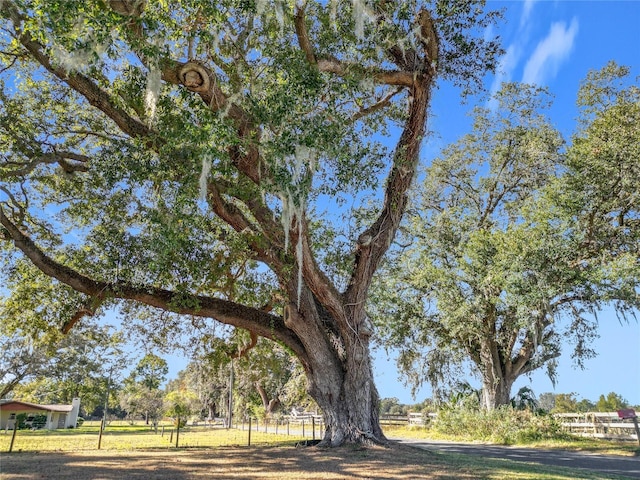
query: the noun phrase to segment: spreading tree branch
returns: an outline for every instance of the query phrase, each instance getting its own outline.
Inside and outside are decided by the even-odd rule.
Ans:
[[[411,90],[410,109],[403,131],[395,150],[393,162],[385,190],[385,195],[381,211],[374,223],[359,236],[357,243],[357,252],[353,273],[345,295],[348,303],[359,309],[364,309],[364,303],[371,280],[380,260],[390,245],[398,228],[407,204],[407,192],[413,180],[417,166],[420,147],[425,129],[432,77],[424,75]]]
[[[348,62],[344,62],[334,57],[328,56],[318,57],[315,53],[309,37],[306,25],[304,6],[298,6],[294,18],[294,24],[299,46],[304,53],[309,63],[316,66],[321,72],[332,73],[341,76],[345,76],[350,69],[356,69],[364,72],[365,76],[371,78],[376,82],[382,84],[409,87],[413,85],[415,80],[413,71],[405,70],[399,71],[371,68],[364,68],[360,65],[352,64]]]
[[[199,295],[179,293],[151,286],[140,287],[124,282],[109,283],[95,280],[57,262],[48,256],[4,214],[4,210],[0,205],[0,223],[18,248],[30,259],[33,264],[45,274],[69,286],[75,290],[90,296],[99,301],[109,298],[113,298],[136,301],[156,308],[181,314],[210,318],[223,323],[248,330],[261,336],[281,342],[291,349],[304,361],[306,354],[300,341],[294,333],[284,325],[283,318],[257,309],[226,300]]]
[[[130,115],[124,110],[116,105],[111,96],[91,79],[79,72],[68,72],[60,66],[56,66],[44,52],[41,44],[37,42],[27,33],[19,33],[17,39],[36,61],[41,64],[44,68],[82,95],[91,105],[97,108],[114,121],[122,131],[135,138],[143,138],[150,139],[154,137],[154,132],[146,125],[138,119]],[[5,2],[5,8],[10,8],[10,17],[17,26],[23,18],[11,8],[7,7],[11,2]]]
[[[87,164],[89,163],[89,157],[78,153],[63,151],[60,152],[56,151],[55,152],[43,154],[32,159],[28,162],[24,163],[19,163],[15,162],[16,165],[21,165],[21,167],[16,169],[3,172],[3,177],[22,177],[30,173],[41,164],[52,164],[57,163],[66,173],[83,172],[87,172],[89,168]],[[6,162],[7,166],[15,163],[13,162]],[[68,161],[73,159],[73,162]]]

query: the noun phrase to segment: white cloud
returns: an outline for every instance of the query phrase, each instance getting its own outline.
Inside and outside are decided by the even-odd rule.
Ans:
[[[522,81],[525,83],[542,85],[546,79],[553,78],[556,74],[562,62],[567,59],[572,50],[575,38],[579,28],[577,19],[574,17],[568,27],[565,22],[557,22],[552,24],[549,33],[546,38],[540,41],[525,66]]]
[[[537,0],[524,0],[523,7],[523,9],[520,20],[520,25],[521,27],[526,24],[528,20],[531,13],[533,7]]]

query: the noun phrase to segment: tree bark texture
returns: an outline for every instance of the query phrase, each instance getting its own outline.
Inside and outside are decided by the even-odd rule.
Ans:
[[[503,378],[498,378],[492,381],[483,380],[482,391],[482,404],[484,409],[489,410],[493,410],[501,406],[509,405],[511,398],[511,389],[515,379],[509,379],[502,377]]]

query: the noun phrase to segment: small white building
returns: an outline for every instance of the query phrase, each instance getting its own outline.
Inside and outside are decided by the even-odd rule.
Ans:
[[[71,405],[63,405],[59,404],[47,405],[42,405],[14,400],[10,400],[0,401],[0,430],[13,430],[16,420],[17,415],[24,413],[27,415],[27,425],[37,415],[46,415],[47,420],[43,428],[46,429],[75,428],[78,417],[80,402],[80,398],[74,398]]]

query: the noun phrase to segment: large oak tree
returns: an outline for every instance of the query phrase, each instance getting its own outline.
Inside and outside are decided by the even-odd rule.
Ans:
[[[179,2],[132,0],[7,0],[0,3],[2,26],[1,220],[7,271],[27,260],[52,281],[67,317],[56,326],[67,331],[82,318],[123,302],[140,304],[167,312],[151,330],[168,335],[182,322],[198,326],[211,319],[281,343],[296,355],[307,375],[309,392],[322,409],[327,427],[324,444],[383,440],[378,420],[378,397],[373,380],[369,348],[372,330],[364,309],[372,277],[398,229],[418,163],[432,89],[437,77],[472,89],[485,72],[494,68],[498,45],[483,34],[498,15],[484,11],[484,1],[354,1],[184,0]],[[354,216],[364,191],[376,205],[371,216]]]
[[[384,315],[387,340],[401,350],[400,367],[417,385],[426,380],[438,389],[448,384],[468,361],[482,382],[483,406],[489,409],[508,404],[515,380],[545,366],[552,380],[563,345],[573,345],[572,356],[579,366],[596,354],[590,342],[597,334],[597,313],[605,304],[614,308],[621,318],[632,317],[640,304],[639,180],[640,97],[636,86],[627,84],[628,69],[611,64],[599,71],[590,73],[579,91],[582,124],[566,153],[562,148],[563,140],[543,113],[548,101],[543,91],[528,85],[506,84],[497,95],[495,108],[476,108],[473,131],[445,149],[430,167],[408,226],[414,242],[386,272],[377,304]]]

